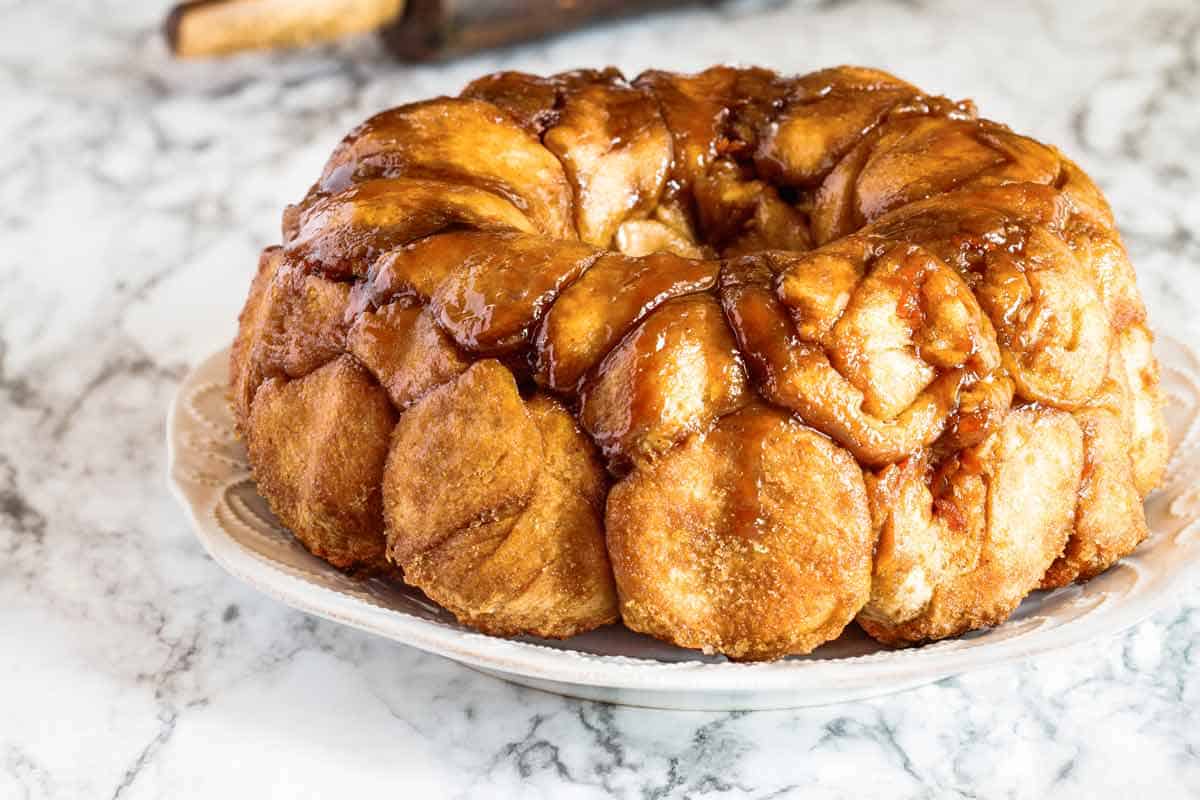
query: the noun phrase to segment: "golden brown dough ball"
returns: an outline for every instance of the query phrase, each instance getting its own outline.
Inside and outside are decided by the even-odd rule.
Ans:
[[[558,402],[542,396],[523,401],[510,372],[496,360],[478,361],[459,378],[429,393],[404,414],[394,432],[383,485],[389,554],[404,569],[404,578],[465,622],[484,631],[502,635],[530,634],[561,639],[617,620],[611,571],[605,550],[602,518],[606,481],[593,446]]]
[[[380,485],[388,451],[387,440],[397,417],[384,391],[351,356],[343,356],[299,379],[268,378],[254,398],[248,425],[247,444],[257,486],[281,520],[310,551],[339,567],[387,571]]]
[[[848,453],[778,409],[756,404],[725,417],[708,433],[695,435],[651,464],[640,466],[610,491],[606,518],[609,543],[625,625],[686,647],[750,661],[806,652],[837,636],[869,598],[873,539],[862,472]]]
[[[857,618],[868,634],[888,644],[912,643],[942,638],[1003,621],[1041,580],[1047,569],[1063,550],[1072,528],[1083,467],[1083,434],[1074,418],[1065,412],[1028,406],[1009,412],[1002,427],[978,445],[958,452],[930,475],[920,456],[889,466],[868,482],[878,540],[869,601]]]

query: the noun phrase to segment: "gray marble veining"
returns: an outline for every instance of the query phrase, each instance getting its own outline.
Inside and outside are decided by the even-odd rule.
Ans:
[[[887,2],[742,3],[659,16],[438,67],[405,68],[386,59],[371,39],[297,55],[251,56],[217,64],[176,64],[167,58],[157,30],[164,3],[0,0],[0,666],[0,798],[289,797],[943,797],[1197,796],[1200,792],[1200,589],[1129,633],[1026,664],[961,676],[907,694],[835,707],[768,713],[667,713],[583,703],[510,686],[430,656],[294,612],[225,576],[201,551],[164,487],[163,411],[186,366],[227,341],[259,248],[277,239],[279,209],[302,194],[342,132],[376,109],[459,88],[476,74],[504,67],[543,72],[583,65],[696,69],[718,61],[757,63],[792,72],[850,61],[888,68],[928,89],[976,99],[984,113],[1062,147],[1095,176],[1114,204],[1157,327],[1196,338],[1200,269],[1200,9],[1196,2]]]

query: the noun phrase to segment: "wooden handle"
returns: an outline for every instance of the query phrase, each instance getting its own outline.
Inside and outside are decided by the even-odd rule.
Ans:
[[[403,17],[397,24],[385,26],[381,31],[386,45],[400,59],[416,61],[448,57],[551,35],[578,28],[591,22],[697,2],[697,0],[408,0]]]
[[[294,47],[327,41],[346,35],[376,30],[398,19],[404,11],[405,0],[192,0],[177,5],[166,19],[166,35],[172,52],[177,56],[187,58],[217,56],[248,50]]]

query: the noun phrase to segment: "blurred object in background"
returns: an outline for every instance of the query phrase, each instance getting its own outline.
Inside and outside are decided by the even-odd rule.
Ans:
[[[344,36],[378,30],[388,50],[403,61],[421,61],[444,58],[559,33],[599,20],[688,4],[688,0],[190,0],[174,7],[166,19],[165,29],[170,48],[178,58],[218,57],[242,51],[297,47],[330,41]]]

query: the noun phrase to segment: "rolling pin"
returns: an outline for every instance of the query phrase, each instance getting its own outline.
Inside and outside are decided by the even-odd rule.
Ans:
[[[227,55],[238,51],[299,47],[378,30],[387,49],[403,61],[422,61],[453,56],[566,31],[596,20],[685,4],[684,0],[191,0],[176,5],[166,18],[165,31],[170,50],[179,58],[197,58]]]

